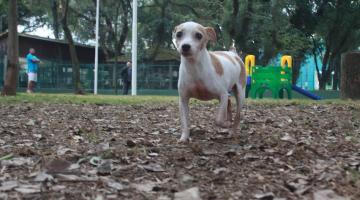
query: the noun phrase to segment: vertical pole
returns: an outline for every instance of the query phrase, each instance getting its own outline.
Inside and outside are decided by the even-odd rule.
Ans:
[[[99,36],[99,8],[100,4],[99,0],[97,0],[96,13],[96,35],[95,42],[96,40],[95,49],[95,61],[94,78],[94,94],[96,95],[98,92],[98,50],[99,42],[98,44]]]
[[[133,96],[137,95],[137,0],[133,0],[133,7],[132,26],[132,88],[132,92],[131,92]]]
[[[3,83],[5,83],[7,70],[7,56],[5,53],[3,64],[4,64],[3,67],[4,67],[3,70]]]

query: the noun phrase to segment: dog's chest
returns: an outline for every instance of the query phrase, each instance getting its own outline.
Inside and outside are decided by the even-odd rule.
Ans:
[[[188,87],[188,91],[191,97],[201,100],[210,100],[215,98],[217,96],[209,90],[206,86],[203,81],[199,80],[198,80],[191,83],[189,89]]]

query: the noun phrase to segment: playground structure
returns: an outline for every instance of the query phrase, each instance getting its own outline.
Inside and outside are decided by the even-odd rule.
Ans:
[[[255,55],[248,55],[245,59],[245,65],[247,77],[247,96],[255,99],[257,98],[263,98],[266,91],[270,91],[272,98],[277,99],[283,99],[286,92],[288,100],[292,98],[292,90],[293,90],[303,95],[315,100],[320,100],[320,97],[292,84],[292,57],[288,55],[281,56],[281,62],[280,66],[261,66],[255,65]]]

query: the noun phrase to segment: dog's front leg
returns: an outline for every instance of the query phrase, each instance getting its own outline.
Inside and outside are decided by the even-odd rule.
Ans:
[[[180,111],[181,129],[181,135],[180,142],[184,142],[188,141],[189,137],[190,130],[189,128],[190,124],[189,115],[189,97],[181,95],[180,94],[179,107]]]
[[[231,121],[229,121],[227,120],[228,110],[227,112],[228,106],[228,102],[229,96],[228,98],[228,93],[227,93],[220,95],[220,103],[218,113],[216,120],[216,125],[221,126],[219,127],[227,128],[231,126]]]

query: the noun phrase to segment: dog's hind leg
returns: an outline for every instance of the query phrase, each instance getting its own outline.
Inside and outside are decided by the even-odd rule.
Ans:
[[[244,93],[245,88],[242,87],[241,84],[237,83],[233,88],[233,92],[236,100],[236,113],[232,129],[232,133],[234,133],[236,132],[240,122],[241,116],[242,105],[245,103]]]
[[[227,114],[227,121],[232,122],[232,115],[231,102],[230,95],[228,98]]]
[[[228,93],[226,92],[220,96],[220,103],[218,112],[215,123],[216,123],[217,126],[224,128],[229,128],[231,126],[231,122],[227,120],[228,114],[228,99],[229,101]]]

